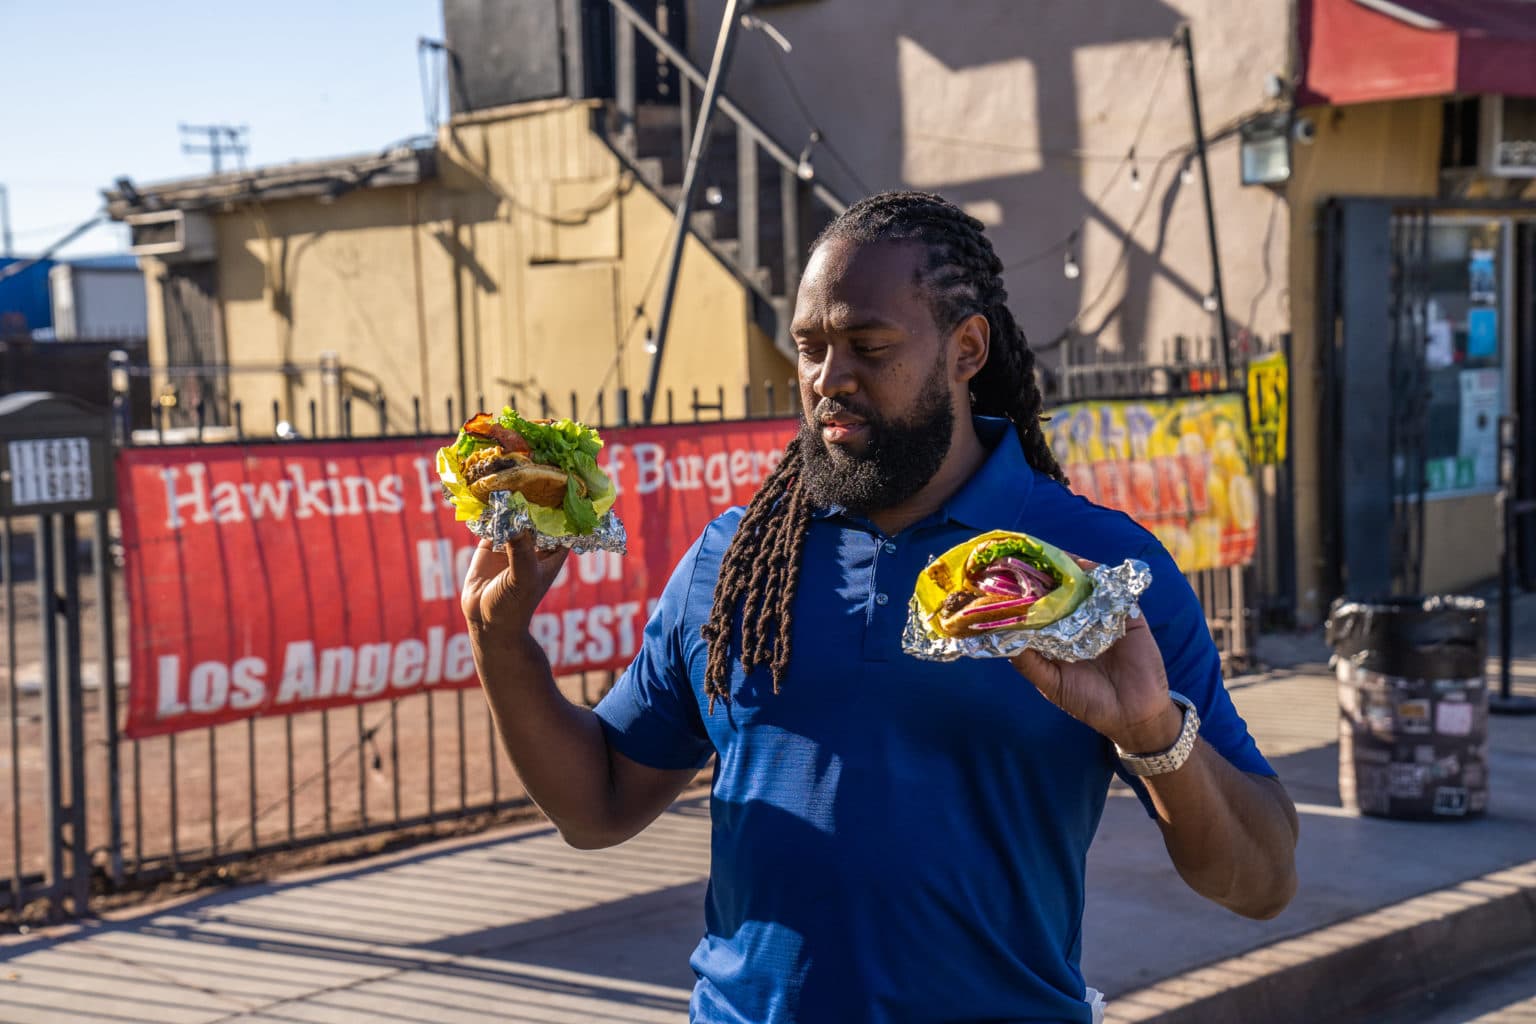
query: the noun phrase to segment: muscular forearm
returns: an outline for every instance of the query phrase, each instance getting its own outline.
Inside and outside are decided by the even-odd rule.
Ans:
[[[611,755],[597,717],[590,709],[572,704],[559,691],[544,652],[531,637],[483,639],[478,646],[477,664],[491,713],[504,746],[528,794],[572,845],[587,848],[610,845],[627,837],[619,811],[620,804],[614,786]]]
[[[1146,779],[1166,847],[1181,877],[1196,891],[1235,912],[1253,918],[1274,917],[1288,904],[1296,889],[1294,857],[1298,828],[1294,807],[1277,781],[1241,772],[1202,740],[1180,770]]]

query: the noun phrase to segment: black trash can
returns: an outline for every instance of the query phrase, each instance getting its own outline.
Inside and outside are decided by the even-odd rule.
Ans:
[[[1326,627],[1339,685],[1340,717],[1340,791],[1344,807],[1366,815],[1419,820],[1457,819],[1483,814],[1488,800],[1487,740],[1488,698],[1485,669],[1487,639],[1484,601],[1467,596],[1447,595],[1363,602],[1335,601]]]

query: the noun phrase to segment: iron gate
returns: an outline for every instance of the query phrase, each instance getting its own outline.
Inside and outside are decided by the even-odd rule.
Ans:
[[[90,432],[101,455],[95,501],[48,511],[9,506],[4,443],[0,448],[0,592],[4,599],[4,732],[0,734],[0,789],[11,801],[0,827],[0,861],[11,882],[0,925],[84,915],[98,898],[178,877],[217,881],[239,863],[344,841],[468,830],[534,813],[502,755],[486,705],[474,691],[428,692],[354,707],[252,719],[140,740],[121,736],[119,703],[129,666],[118,654],[128,633],[109,463],[113,445],[265,441],[244,432],[245,409],[224,390],[213,392],[193,406],[156,404],[153,427],[134,429],[122,380],[115,412],[66,400],[74,433]],[[280,368],[285,379],[319,373],[319,385],[303,408],[276,411],[284,429],[325,440],[390,436],[443,437],[462,422],[452,397],[439,404],[413,400],[404,432],[381,400],[361,401],[345,385],[345,370],[329,365]],[[622,388],[610,399],[569,396],[570,414],[603,428],[630,424],[630,395]],[[728,401],[722,388],[715,395],[664,396],[664,422],[723,421]],[[740,396],[746,418],[787,415],[792,388],[777,396],[772,385]],[[593,671],[561,679],[566,696],[591,705],[612,685],[614,673]],[[167,376],[167,370],[118,365],[117,374]],[[556,414],[556,401],[539,394],[541,415]],[[0,440],[4,440],[5,401],[0,399]]]

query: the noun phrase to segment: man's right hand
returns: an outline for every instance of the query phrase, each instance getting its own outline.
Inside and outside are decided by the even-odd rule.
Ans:
[[[487,540],[481,540],[474,554],[461,596],[462,610],[470,629],[471,639],[477,650],[488,642],[514,642],[528,637],[533,613],[555,581],[568,554],[568,549],[559,548],[551,552],[538,552],[531,532],[524,532],[513,539],[501,553]]]

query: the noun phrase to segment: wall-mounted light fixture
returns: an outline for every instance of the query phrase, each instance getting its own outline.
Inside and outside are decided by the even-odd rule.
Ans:
[[[1287,182],[1291,174],[1291,114],[1288,109],[1255,115],[1239,127],[1241,180],[1243,185],[1273,185]]]

